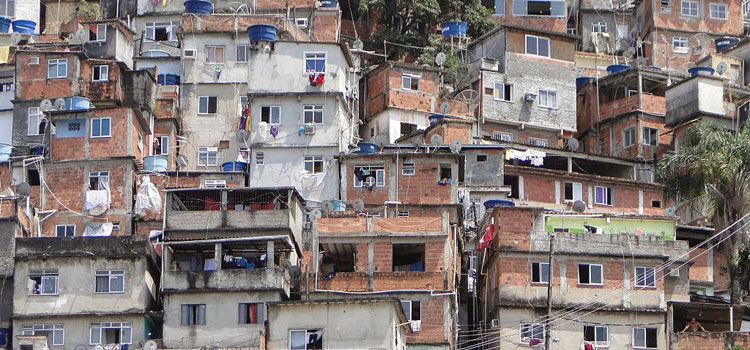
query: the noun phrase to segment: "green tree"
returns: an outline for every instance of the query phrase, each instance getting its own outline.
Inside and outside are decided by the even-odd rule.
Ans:
[[[703,121],[691,127],[681,138],[678,152],[664,157],[657,166],[657,178],[664,186],[664,192],[667,198],[696,203],[704,209],[718,232],[739,220],[750,211],[750,123],[736,131],[730,131],[723,127],[714,123]],[[729,262],[731,303],[739,301],[742,272],[747,270],[748,254],[739,254],[747,238],[744,230],[735,234],[719,247]],[[747,282],[741,288],[747,290]],[[740,227],[735,226],[729,233]]]

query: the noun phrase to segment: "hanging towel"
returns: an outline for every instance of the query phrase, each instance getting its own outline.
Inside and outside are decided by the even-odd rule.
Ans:
[[[110,236],[112,232],[113,228],[113,224],[108,222],[104,223],[87,223],[84,229],[83,236]]]
[[[10,48],[9,46],[0,46],[0,64],[7,64],[9,56]]]
[[[270,128],[270,133],[275,139],[278,134],[279,132],[279,127],[276,125],[272,125]]]
[[[85,207],[86,210],[90,210],[93,208],[100,206],[109,206],[108,192],[104,190],[90,190],[86,192]]]

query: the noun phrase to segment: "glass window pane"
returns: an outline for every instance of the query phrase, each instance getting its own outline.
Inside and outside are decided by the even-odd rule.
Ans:
[[[100,127],[101,129],[101,120],[99,119],[92,119],[92,131],[91,135],[94,136],[101,136]]]
[[[110,135],[110,119],[102,119],[101,124],[102,128],[101,133],[102,136],[106,136]]]
[[[643,329],[635,329],[634,332],[634,346],[638,347],[642,347],[645,346],[645,330]]]
[[[110,279],[110,292],[123,292],[124,290],[124,276],[120,275],[116,275],[118,276],[112,276]]]
[[[591,273],[591,283],[595,284],[599,284],[602,283],[602,267],[599,265],[590,265]]]
[[[109,292],[109,280],[108,276],[96,276],[95,291],[98,292]]]
[[[57,277],[47,276],[48,277],[43,277],[42,285],[44,294],[56,294],[56,285]]]
[[[100,329],[98,326],[94,326],[92,325],[90,329],[90,343],[93,344],[99,344],[101,343],[100,336]]]
[[[606,327],[596,327],[596,341],[607,341],[608,339],[608,328]]]
[[[206,97],[200,97],[199,100],[199,113],[207,113],[208,109],[208,98]]]
[[[293,350],[304,350],[306,347],[306,332],[304,331],[291,331],[290,334],[290,348]]]
[[[590,283],[589,276],[589,266],[585,264],[580,264],[579,266],[578,264],[579,283],[586,284]]]
[[[543,264],[541,264],[541,272],[542,282],[549,282],[549,274],[550,272],[549,268],[549,264],[545,263]]]
[[[527,36],[526,39],[526,53],[531,54],[537,54],[537,43],[536,38],[531,36]]]
[[[128,327],[126,327],[121,329],[121,343],[125,344],[129,344],[132,343],[132,328]]]
[[[55,329],[52,333],[53,337],[52,340],[52,344],[55,345],[64,345],[64,331],[61,329]]]
[[[196,324],[203,325],[205,325],[205,305],[202,304],[197,306],[197,320]]]
[[[549,39],[543,38],[538,38],[538,55],[543,56],[549,56]]]

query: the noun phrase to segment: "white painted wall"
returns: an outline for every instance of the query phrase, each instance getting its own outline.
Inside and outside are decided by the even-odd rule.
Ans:
[[[157,74],[174,74],[181,75],[182,71],[182,65],[179,59],[168,60],[162,59],[154,59],[140,58],[136,60],[136,69],[144,69],[157,67]]]
[[[41,1],[16,0],[15,5],[15,20],[28,20],[33,21],[37,24],[35,29],[35,33],[39,34],[40,11]]]
[[[11,110],[9,111],[4,111],[0,112],[0,144],[12,144],[13,124],[13,111]]]
[[[371,142],[389,144],[394,144],[397,139],[401,136],[401,122],[417,125],[417,128],[421,130],[425,129],[429,126],[428,113],[390,108],[373,117],[362,128],[361,136],[365,142]],[[375,129],[374,138],[371,133],[371,129]]]

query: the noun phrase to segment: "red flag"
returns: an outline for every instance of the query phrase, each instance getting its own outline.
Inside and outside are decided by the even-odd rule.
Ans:
[[[486,229],[479,242],[476,250],[480,250],[486,248],[494,238],[494,224],[490,224]]]
[[[634,231],[634,235],[637,236],[639,236],[643,234],[643,231],[637,228]]]

